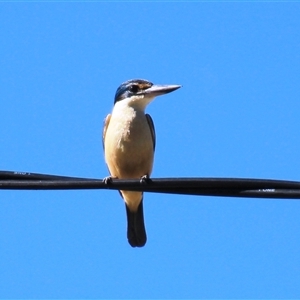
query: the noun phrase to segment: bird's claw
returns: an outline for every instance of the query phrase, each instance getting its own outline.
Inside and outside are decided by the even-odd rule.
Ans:
[[[142,176],[140,179],[140,183],[145,184],[149,183],[151,181],[149,175],[145,174],[147,175]]]
[[[112,178],[112,176],[108,176],[104,178],[103,177],[103,182],[107,185],[111,183],[112,183],[113,176]]]

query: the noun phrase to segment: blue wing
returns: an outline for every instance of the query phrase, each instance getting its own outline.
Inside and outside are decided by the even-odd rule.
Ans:
[[[155,150],[156,142],[156,137],[154,124],[152,119],[150,115],[148,114],[145,115],[150,129],[153,143],[153,150]]]

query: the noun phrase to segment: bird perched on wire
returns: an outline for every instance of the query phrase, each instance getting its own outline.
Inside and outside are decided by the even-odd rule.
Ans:
[[[112,113],[106,116],[103,133],[103,142],[106,162],[111,175],[103,179],[108,183],[111,178],[126,179],[140,179],[146,182],[152,171],[156,138],[154,126],[152,119],[145,111],[146,106],[157,96],[172,92],[181,87],[180,85],[155,85],[147,80],[137,79],[133,80],[129,80],[121,84],[116,91]],[[125,202],[127,217],[127,236],[129,244],[133,247],[141,247],[145,245],[147,238],[144,224],[143,207],[143,192],[125,191],[121,190],[120,193]]]

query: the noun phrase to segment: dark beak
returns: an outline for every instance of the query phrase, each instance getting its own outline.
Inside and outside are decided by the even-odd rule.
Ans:
[[[143,94],[148,95],[155,97],[157,96],[166,94],[174,91],[180,88],[182,86],[180,85],[154,85],[147,89],[148,90],[143,91]]]

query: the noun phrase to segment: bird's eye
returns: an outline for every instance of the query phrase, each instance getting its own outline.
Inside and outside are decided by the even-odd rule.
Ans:
[[[133,93],[137,93],[139,90],[139,89],[138,85],[132,85],[129,87],[129,91]]]

